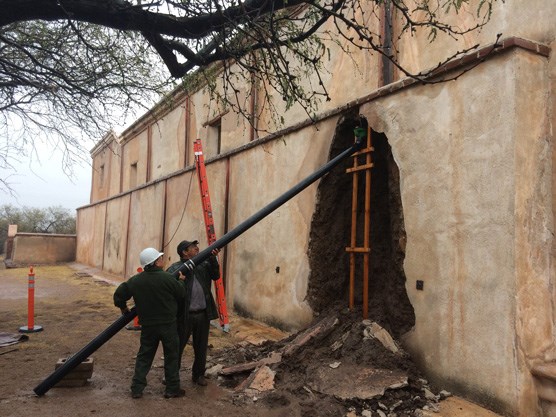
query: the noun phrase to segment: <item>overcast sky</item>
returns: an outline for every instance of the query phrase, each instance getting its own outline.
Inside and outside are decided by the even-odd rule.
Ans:
[[[11,162],[16,168],[16,172],[7,171],[0,168],[0,177],[5,178],[6,175],[11,174],[8,180],[17,195],[12,196],[0,188],[0,205],[11,204],[20,208],[24,206],[42,208],[53,206],[61,206],[71,210],[89,204],[90,196],[92,169],[90,165],[91,161],[74,166],[75,178],[71,179],[62,171],[62,151],[42,150],[39,162],[35,158],[31,163],[28,158],[22,159],[19,163]]]

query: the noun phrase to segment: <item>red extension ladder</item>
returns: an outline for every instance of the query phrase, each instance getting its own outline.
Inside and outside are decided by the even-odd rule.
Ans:
[[[208,184],[201,142],[198,138],[193,144],[194,150],[195,165],[198,177],[204,216],[208,245],[210,245],[216,241],[216,237],[214,227],[214,222],[209,194]],[[226,305],[223,281],[222,278],[222,273],[220,270],[220,277],[215,282],[216,295],[218,307],[220,325],[223,331],[229,332],[229,319]]]

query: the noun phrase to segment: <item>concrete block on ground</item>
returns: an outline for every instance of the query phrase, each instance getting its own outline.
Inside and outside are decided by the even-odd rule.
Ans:
[[[70,371],[54,386],[59,387],[80,387],[86,385],[88,381],[88,379],[92,377],[94,366],[94,358],[88,358],[85,360]],[[55,365],[55,369],[57,369],[63,365],[70,358],[60,358]]]

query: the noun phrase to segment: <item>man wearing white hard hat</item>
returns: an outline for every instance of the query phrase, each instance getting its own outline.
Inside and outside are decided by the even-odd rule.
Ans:
[[[123,314],[129,311],[126,301],[133,298],[141,326],[140,348],[137,354],[134,374],[131,386],[132,398],[141,398],[147,383],[147,376],[155,356],[159,343],[162,343],[164,354],[164,365],[166,385],[164,398],[184,397],[185,391],[180,387],[179,366],[179,340],[176,328],[176,319],[178,311],[178,304],[183,303],[185,292],[184,287],[170,274],[163,270],[162,253],[153,248],[146,248],[140,254],[140,264],[144,270],[118,286],[114,294],[114,305],[120,308]]]

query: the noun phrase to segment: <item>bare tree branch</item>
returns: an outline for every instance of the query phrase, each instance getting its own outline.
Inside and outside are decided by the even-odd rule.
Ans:
[[[24,150],[38,137],[54,139],[68,154],[68,171],[72,161],[84,157],[83,146],[87,139],[97,140],[127,113],[148,108],[166,91],[180,82],[187,86],[194,79],[202,79],[215,99],[252,121],[245,98],[240,94],[242,77],[257,85],[262,98],[256,111],[271,110],[277,95],[285,101],[287,109],[297,102],[309,117],[313,117],[321,100],[331,100],[324,80],[327,70],[324,64],[331,44],[348,54],[353,47],[385,56],[402,74],[429,83],[428,73],[413,73],[398,62],[395,42],[382,38],[386,27],[395,40],[424,29],[432,43],[441,33],[456,39],[480,29],[490,20],[494,0],[298,0],[81,0],[0,0],[0,137],[9,138],[13,148]],[[462,12],[474,14],[474,21],[467,27],[454,26],[450,17]],[[384,20],[385,9],[391,11],[394,21]],[[0,161],[5,166],[12,154],[8,151]],[[216,87],[217,75],[225,88],[220,92]],[[468,50],[456,52],[445,60],[456,58]],[[216,72],[214,63],[221,63]]]

